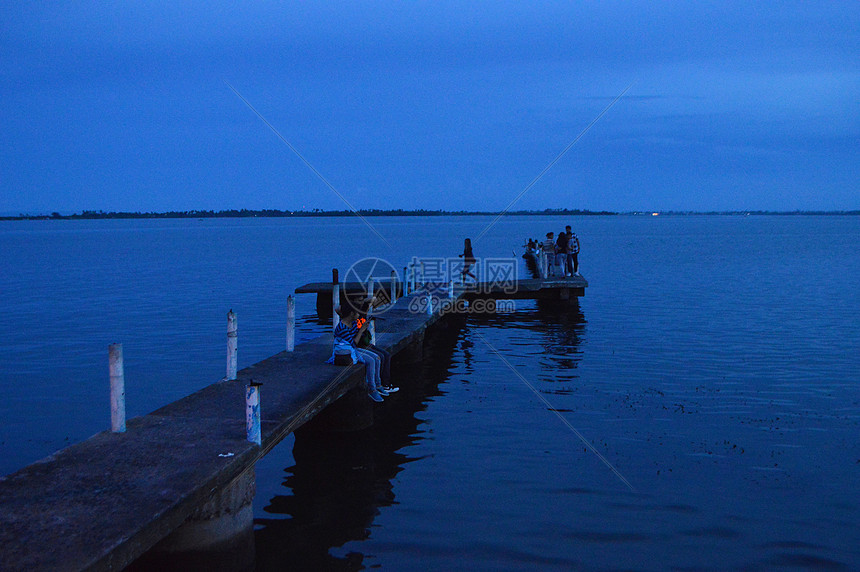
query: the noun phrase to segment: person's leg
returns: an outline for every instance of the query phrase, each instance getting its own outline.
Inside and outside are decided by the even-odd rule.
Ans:
[[[573,270],[573,253],[567,252],[565,258],[565,267],[566,273],[572,275],[574,271]]]
[[[362,348],[356,349],[360,361],[366,365],[365,381],[367,386],[368,395],[375,401],[382,401],[382,398],[377,388],[380,384],[379,379],[379,358],[372,352]]]
[[[464,265],[463,276],[463,283],[467,282],[466,281],[466,276],[470,276],[475,279],[475,275],[470,272],[471,264],[466,264]]]
[[[379,356],[373,352],[369,350],[362,348],[361,352],[364,351],[366,355],[372,359],[373,363],[373,369],[375,386],[378,388],[381,384],[380,374],[381,370],[381,360]]]
[[[578,253],[574,253],[572,254],[573,260],[573,271],[574,273],[578,273]]]
[[[387,387],[391,386],[390,365],[391,357],[390,353],[374,345],[366,347],[378,355],[381,361],[380,376],[383,386]]]

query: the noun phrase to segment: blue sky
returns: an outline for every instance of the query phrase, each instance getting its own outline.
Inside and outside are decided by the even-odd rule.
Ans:
[[[177,3],[158,7],[149,2],[94,3],[3,2],[0,11],[0,213],[100,210],[148,211],[244,208],[341,209],[345,204],[230,90],[232,84],[354,207],[502,210],[628,86],[632,86],[515,205],[523,209],[567,208],[631,210],[859,209],[860,191],[860,5],[856,2],[466,2],[445,1]]]

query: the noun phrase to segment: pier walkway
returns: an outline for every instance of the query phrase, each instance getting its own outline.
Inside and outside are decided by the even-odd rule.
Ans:
[[[253,465],[280,441],[351,390],[369,404],[363,388],[364,366],[360,364],[344,367],[324,363],[331,356],[332,336],[327,334],[297,345],[292,352],[282,352],[239,371],[236,380],[218,382],[149,414],[129,420],[126,433],[103,432],[0,479],[0,570],[122,570],[183,525],[216,495],[239,488],[232,494],[249,497],[234,505],[250,520],[250,500],[253,496]],[[428,292],[420,291],[400,299],[386,311],[377,325],[377,345],[397,355],[422,344],[425,331],[444,316],[438,305],[432,313],[414,311],[414,301]],[[544,297],[550,291],[580,295],[587,284],[582,278],[550,281],[532,280],[520,281],[517,291],[496,293],[500,297]],[[262,446],[246,441],[245,387],[251,380],[260,384]],[[478,289],[456,288],[454,300],[477,296]],[[437,287],[429,291],[439,299],[448,299],[448,291]]]

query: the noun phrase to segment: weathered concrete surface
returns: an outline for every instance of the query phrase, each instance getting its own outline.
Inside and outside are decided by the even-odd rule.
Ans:
[[[255,447],[244,440],[244,422],[207,418],[169,418],[152,415],[129,420],[126,433],[103,432],[82,443],[67,448],[0,481],[0,570],[80,570],[90,568],[119,570],[183,522],[195,505],[204,502],[213,490],[224,486],[256,457]],[[232,457],[218,457],[231,452]]]

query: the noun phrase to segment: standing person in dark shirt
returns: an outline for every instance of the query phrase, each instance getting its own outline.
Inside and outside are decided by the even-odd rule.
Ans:
[[[464,244],[464,252],[458,256],[464,258],[464,266],[462,272],[462,282],[465,283],[467,275],[471,277],[477,281],[477,277],[469,271],[469,268],[476,263],[476,259],[473,254],[471,240],[466,237]]]
[[[556,267],[560,269],[562,276],[567,276],[566,267],[566,260],[568,249],[568,241],[569,237],[564,230],[559,235],[555,246],[556,256]]]

